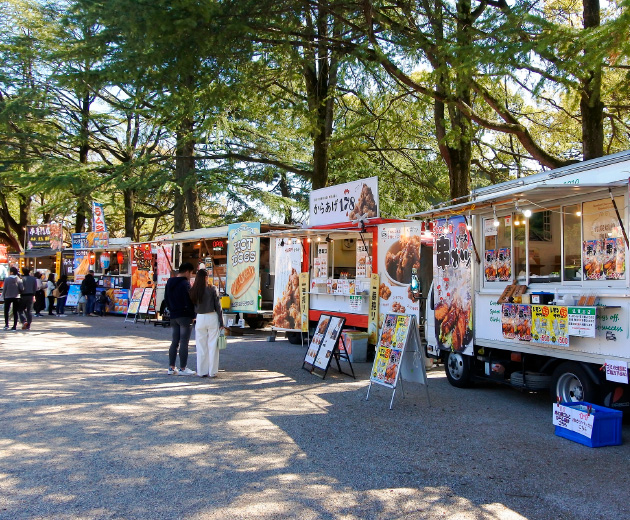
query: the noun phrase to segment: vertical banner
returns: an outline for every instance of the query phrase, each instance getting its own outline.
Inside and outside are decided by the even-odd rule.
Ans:
[[[102,203],[92,202],[92,207],[93,211],[92,218],[92,232],[107,232],[107,229],[103,207]]]
[[[379,318],[379,284],[380,278],[378,273],[372,273],[371,278],[370,295],[368,318],[368,342],[372,345],[376,345],[378,340]]]
[[[230,297],[232,311],[240,312],[247,311],[258,312],[259,271],[260,261],[260,238],[255,235],[260,235],[260,223],[239,223],[228,225],[228,239],[227,258],[228,262],[227,273],[227,292]]]
[[[413,314],[419,321],[420,305],[420,299],[412,294],[410,289],[412,278],[412,269],[420,270],[421,232],[421,223],[402,223],[378,225],[378,271],[381,277],[379,289],[379,313],[383,315],[392,313]]]
[[[132,247],[132,280],[131,284],[133,288],[139,287],[144,288],[151,286],[152,282],[153,261],[151,244],[141,244]]]
[[[302,331],[302,312],[300,306],[300,291],[299,286],[300,282],[299,275],[302,269],[302,257],[303,253],[301,241],[295,239],[276,240],[276,259],[274,292],[273,325],[276,329]]]
[[[73,265],[74,281],[76,282],[80,282],[84,279],[90,268],[90,252],[87,250],[74,250],[74,261]]]
[[[299,274],[300,292],[301,299],[300,304],[302,327],[302,332],[308,332],[309,319],[308,315],[309,311],[309,273],[304,272]]]
[[[435,222],[434,229],[435,237],[434,260],[434,281],[435,323],[436,339],[440,348],[472,355],[473,351],[472,341],[473,337],[472,282],[472,245],[464,217],[458,216],[447,219],[440,219]]]
[[[157,288],[165,288],[167,280],[170,279],[172,267],[171,261],[172,255],[172,244],[159,244],[157,250]]]

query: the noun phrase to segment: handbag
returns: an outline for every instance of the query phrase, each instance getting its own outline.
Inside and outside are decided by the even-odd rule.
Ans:
[[[78,303],[81,304],[86,303],[86,296],[84,295],[80,295],[82,296],[78,299]]]
[[[52,292],[52,296],[56,298],[59,298],[61,296],[61,292],[59,288],[57,286]]]
[[[225,350],[227,347],[227,339],[224,332],[222,331],[221,331],[218,338],[217,342],[217,346],[218,350]]]

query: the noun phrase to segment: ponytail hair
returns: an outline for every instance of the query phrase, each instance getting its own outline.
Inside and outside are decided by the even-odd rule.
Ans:
[[[208,275],[207,270],[203,269],[199,269],[196,274],[194,283],[189,293],[191,300],[194,305],[198,305],[202,301],[207,285],[208,287],[207,281]]]

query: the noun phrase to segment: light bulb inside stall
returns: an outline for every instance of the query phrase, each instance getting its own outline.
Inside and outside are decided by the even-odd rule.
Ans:
[[[532,213],[532,211],[528,209],[524,210],[523,211],[523,215],[526,219],[527,218],[531,217]]]
[[[577,214],[575,215],[579,217],[583,214],[582,213],[581,211],[578,211],[574,214]]]

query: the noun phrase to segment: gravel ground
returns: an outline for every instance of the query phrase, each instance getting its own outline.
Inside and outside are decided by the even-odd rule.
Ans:
[[[489,385],[467,390],[452,389],[440,369],[429,372],[430,409],[422,386],[405,385],[405,399],[397,397],[393,411],[388,410],[390,390],[373,386],[369,402],[365,400],[370,364],[356,364],[357,381],[333,371],[324,381],[300,369],[304,350],[283,340],[269,344],[264,334],[229,339],[229,349],[222,354],[219,378],[212,380],[165,374],[170,330],[123,322],[121,318],[38,318],[31,332],[0,333],[0,519],[238,519],[242,518],[359,519],[595,519],[628,518],[629,444],[593,450],[554,436],[548,398]],[[630,439],[630,428],[624,425],[624,439]],[[189,365],[194,368],[194,347]]]

